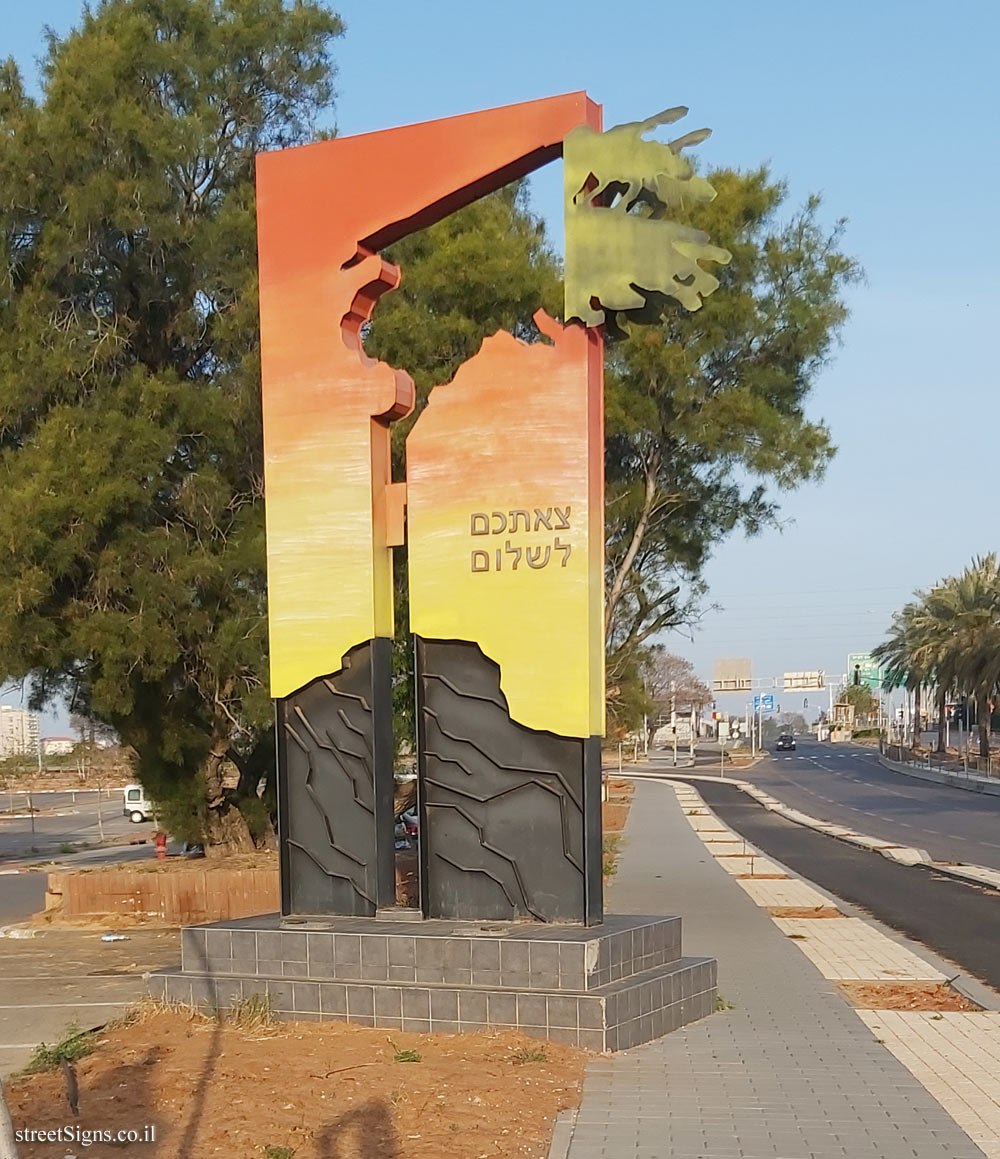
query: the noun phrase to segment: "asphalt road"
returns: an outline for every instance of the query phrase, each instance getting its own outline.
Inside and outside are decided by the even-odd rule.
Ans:
[[[32,914],[43,909],[47,878],[47,874],[39,872],[28,873],[0,875],[0,927],[27,920]]]
[[[97,843],[100,838],[97,795],[93,792],[77,793],[75,804],[68,793],[39,794],[34,798],[35,807],[41,811],[34,816],[34,829],[30,817],[11,817],[0,814],[0,861],[27,858],[33,849],[40,854],[52,855],[63,844]],[[133,825],[123,814],[121,792],[112,792],[110,799],[105,797],[100,802],[101,821],[105,838],[120,837],[151,839],[154,827],[151,821]],[[8,802],[5,794],[2,805],[6,809]]]
[[[103,943],[101,928],[85,930],[47,930],[32,939],[0,939],[0,1078],[26,1064],[38,1042],[58,1043],[72,1024],[83,1030],[101,1026],[144,995],[144,972],[177,962],[179,956],[178,931],[146,928],[129,930],[124,941]],[[66,1148],[53,1152],[53,1159],[64,1154]],[[10,879],[0,878],[1,885]]]
[[[699,779],[695,784],[705,801],[725,823],[765,853],[844,900],[861,907],[892,928],[928,946],[967,973],[1000,990],[1000,955],[996,936],[1000,925],[1000,893],[948,878],[927,866],[905,866],[789,821],[767,810],[735,787]]]
[[[891,842],[925,849],[934,860],[972,863],[1000,869],[1000,798],[921,781],[882,767],[875,752],[861,746],[823,744],[798,739],[796,752],[774,753],[753,768],[739,770],[738,777],[754,783],[788,805],[821,820],[846,825],[859,832]]]

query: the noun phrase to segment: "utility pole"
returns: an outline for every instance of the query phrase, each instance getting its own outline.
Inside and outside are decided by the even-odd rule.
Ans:
[[[695,750],[695,734],[698,717],[696,708],[692,705],[690,719],[689,742],[689,754],[692,764],[694,760]]]
[[[671,680],[670,684],[671,698],[671,718],[673,761],[673,766],[676,767],[677,763],[677,726],[676,703],[676,681]]]

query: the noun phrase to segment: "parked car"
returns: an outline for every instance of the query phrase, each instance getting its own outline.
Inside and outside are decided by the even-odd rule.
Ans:
[[[794,735],[787,733],[779,735],[776,744],[776,751],[789,750],[795,750],[796,746]]]
[[[123,803],[123,815],[129,818],[130,822],[139,823],[153,819],[155,810],[153,804],[146,796],[143,787],[137,784],[125,785]]]

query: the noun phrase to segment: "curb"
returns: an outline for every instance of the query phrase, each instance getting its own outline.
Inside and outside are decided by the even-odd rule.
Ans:
[[[14,926],[5,926],[0,928],[0,939],[18,939],[20,940],[33,938],[38,935],[38,930],[32,927]]]
[[[912,778],[988,795],[1000,796],[1000,783],[974,774],[969,776],[940,772],[930,769],[923,769],[900,762],[893,761],[879,754],[878,760],[880,765],[890,770]]]
[[[975,976],[964,973],[961,968],[909,935],[900,935],[898,931],[886,927],[884,920],[875,916],[863,908],[841,898],[834,891],[819,885],[819,891],[830,895],[846,917],[858,917],[891,941],[907,944],[911,943],[926,953],[917,955],[923,957],[944,975],[946,984],[986,1011],[1000,1012],[1000,995],[988,985],[979,981]],[[804,875],[776,858],[771,858],[793,879],[800,881],[810,881]],[[697,790],[691,786],[706,814],[713,817],[720,825],[726,826]],[[686,779],[674,784],[688,784]],[[820,822],[820,832],[827,831]],[[711,851],[712,846],[706,843],[706,850]],[[1000,871],[989,871],[995,873],[1000,879]],[[934,863],[930,863],[930,868],[937,868]],[[682,809],[688,807],[682,803]]]
[[[687,774],[684,779],[710,782],[731,785],[753,798],[766,809],[790,821],[857,847],[867,849],[906,866],[924,865],[936,872],[973,884],[1000,892],[1000,871],[988,867],[968,864],[948,865],[933,861],[927,851],[914,847],[904,847],[859,833],[844,826],[821,821],[784,804],[750,783],[734,778],[709,777],[699,774]],[[670,779],[671,773],[642,775],[648,777],[658,776]]]
[[[546,1159],[568,1159],[570,1148],[572,1141],[578,1112],[578,1108],[558,1112],[555,1121],[549,1149]]]

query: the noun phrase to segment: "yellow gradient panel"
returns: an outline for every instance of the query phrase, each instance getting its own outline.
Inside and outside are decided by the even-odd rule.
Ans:
[[[463,365],[451,384],[437,387],[407,440],[408,522],[411,630],[424,638],[473,641],[501,668],[501,686],[514,721],[564,736],[584,737],[604,733],[603,602],[603,452],[600,337],[576,324],[564,328],[540,313],[535,319],[553,342],[528,345],[503,332],[485,341],[480,353]]]

